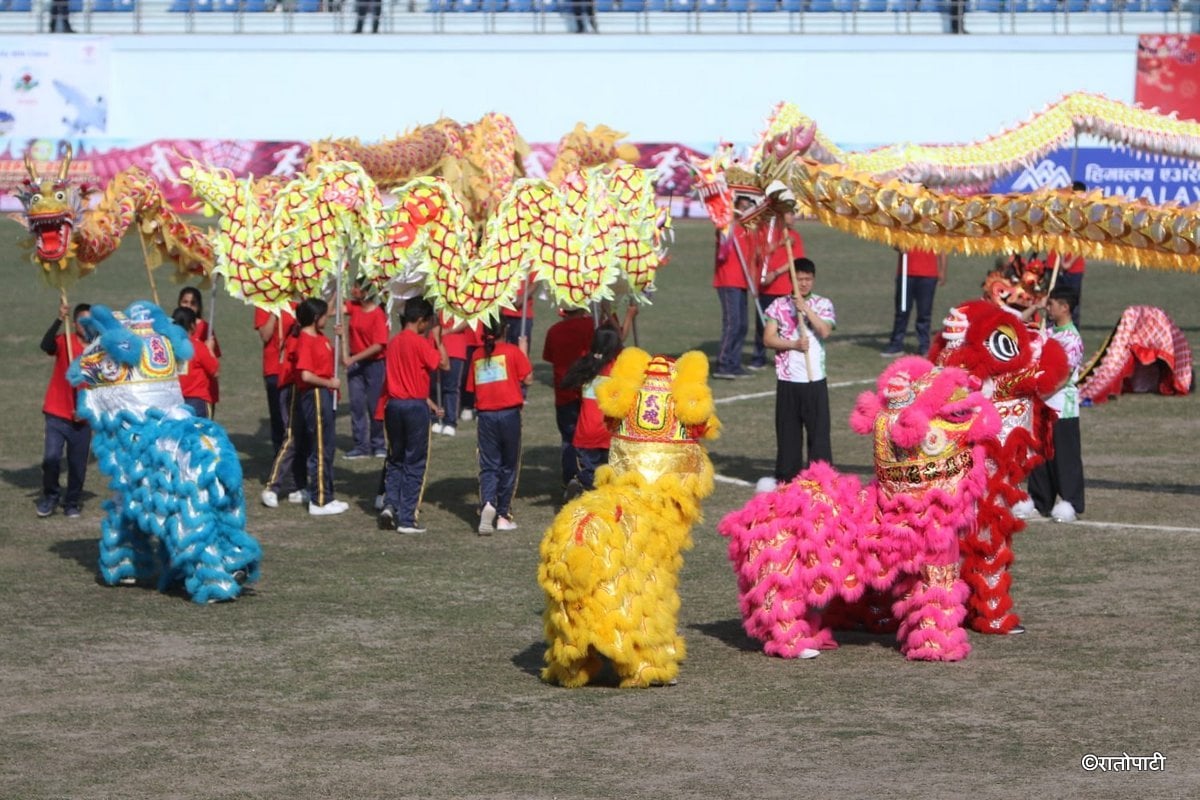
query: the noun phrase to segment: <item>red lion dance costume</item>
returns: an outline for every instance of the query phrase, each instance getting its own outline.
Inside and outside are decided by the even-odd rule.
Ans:
[[[932,342],[930,357],[937,365],[959,367],[979,379],[1000,415],[1002,427],[998,437],[986,443],[988,477],[986,493],[980,503],[977,524],[962,537],[963,576],[972,591],[967,613],[969,626],[980,633],[1004,634],[1025,632],[1017,615],[1012,610],[1010,565],[1013,559],[1011,544],[1013,534],[1024,529],[1025,523],[1012,514],[1012,506],[1028,497],[1020,486],[1032,469],[1044,460],[1054,416],[1041,399],[1055,392],[1070,376],[1066,354],[1058,343],[1032,330],[1012,310],[985,299],[966,303],[951,310],[943,330]],[[994,282],[988,294],[999,302]]]

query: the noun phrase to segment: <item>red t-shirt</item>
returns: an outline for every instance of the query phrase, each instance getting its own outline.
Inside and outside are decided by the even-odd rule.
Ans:
[[[601,411],[596,400],[595,389],[608,379],[614,363],[610,362],[602,368],[597,377],[583,387],[581,408],[572,443],[576,448],[593,449],[610,449],[611,433],[604,415]]]
[[[66,334],[60,332],[55,339],[56,350],[53,370],[45,392],[42,410],[46,413],[67,420],[76,420],[77,389],[68,382],[66,375],[71,360],[68,356],[66,344]],[[76,358],[84,351],[85,343],[72,332],[71,341],[71,355]]]
[[[387,399],[424,400],[430,396],[430,374],[440,365],[440,356],[436,348],[430,340],[409,329],[405,329],[392,338],[386,349],[386,383],[384,395]]]
[[[505,307],[501,309],[501,315],[508,318],[518,318],[523,317],[527,319],[533,318],[534,314],[534,287],[532,278],[527,278],[518,294],[514,299],[514,305],[519,306],[522,301],[526,301],[523,315],[520,310]]]
[[[296,349],[294,382],[302,392],[316,387],[316,385],[305,382],[301,376],[302,371],[307,371],[320,378],[331,379],[334,375],[335,367],[332,343],[322,334],[311,334],[301,331]]]
[[[590,315],[584,314],[565,318],[554,324],[546,331],[542,359],[552,364],[555,405],[561,406],[580,399],[580,390],[576,389],[567,390],[560,388],[562,380],[570,366],[589,352],[592,339],[594,335],[594,321]]]
[[[207,321],[197,317],[196,324],[196,338],[203,342],[208,339],[209,325]],[[220,358],[222,354],[219,343],[214,334],[214,353],[215,357]]]
[[[184,398],[197,398],[209,403],[215,402],[213,387],[214,374],[220,369],[218,362],[205,343],[197,336],[189,337],[194,351],[191,361],[181,362],[177,373],[182,393]]]
[[[932,252],[921,250],[913,250],[908,252],[907,273],[908,277],[939,277],[938,266],[938,255]],[[900,273],[904,255],[902,252],[898,257],[897,273]]]
[[[442,315],[441,319],[442,335],[442,342],[449,358],[465,360],[468,345],[478,345],[478,337],[474,329],[478,323],[470,325],[458,332],[451,332],[455,326],[453,322]]]
[[[780,276],[768,283],[760,285],[760,292],[765,295],[783,296],[793,294],[790,270],[786,270]],[[767,273],[786,267],[788,263],[788,249],[786,241],[781,237],[779,245],[773,250],[767,260]],[[791,255],[793,260],[804,256],[804,248],[802,238],[796,231],[788,229],[787,234],[791,241]]]
[[[1062,266],[1059,271],[1071,274],[1081,274],[1085,273],[1086,262],[1082,256],[1070,253],[1065,253],[1061,255],[1062,261]],[[1056,251],[1050,251],[1047,257],[1046,266],[1047,270],[1052,272],[1060,256]]]
[[[278,364],[279,370],[277,384],[279,389],[292,385],[296,382],[296,371],[295,367],[300,338],[299,336],[286,336],[284,340],[284,349],[282,359]]]
[[[262,361],[262,373],[264,377],[279,376],[283,368],[280,343],[281,331],[283,337],[287,337],[295,323],[295,319],[292,313],[287,310],[281,310],[270,339],[263,344]],[[275,315],[256,307],[254,317],[254,326],[256,331]]]
[[[713,283],[714,288],[749,288],[738,252],[738,247],[747,269],[753,275],[757,258],[756,237],[744,228],[736,224],[733,228],[733,238],[720,242],[717,253]],[[738,246],[733,246],[735,238]]]
[[[385,358],[385,350],[388,343],[389,331],[387,314],[382,307],[377,306],[369,311],[365,311],[360,303],[348,302],[344,307],[349,320],[348,331],[350,355],[354,355],[377,343],[382,346],[379,352],[366,361],[380,360]]]
[[[532,367],[527,356],[515,345],[497,340],[491,358],[485,358],[482,348],[476,351],[471,362],[467,379],[467,391],[475,393],[475,406],[478,411],[494,411],[523,406],[524,400],[521,389],[523,382],[532,372]]]

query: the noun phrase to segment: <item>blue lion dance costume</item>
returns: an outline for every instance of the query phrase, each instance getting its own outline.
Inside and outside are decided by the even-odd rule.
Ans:
[[[194,602],[205,603],[233,600],[241,593],[243,584],[258,579],[262,548],[245,530],[243,476],[237,454],[223,428],[210,420],[195,417],[183,401],[176,370],[176,359],[187,362],[194,352],[186,334],[155,305],[141,300],[121,312],[95,305],[84,324],[95,337],[69,369],[69,382],[86,390],[79,393],[78,412],[93,428],[92,448],[115,496],[103,503],[99,565],[101,577],[109,586],[149,581],[157,571],[160,592],[181,582]]]

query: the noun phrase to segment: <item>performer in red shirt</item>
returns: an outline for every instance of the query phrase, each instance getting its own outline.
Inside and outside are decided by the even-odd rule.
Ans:
[[[382,393],[385,369],[384,354],[390,332],[387,313],[379,304],[371,283],[360,280],[351,289],[351,300],[345,304],[349,333],[341,340],[347,343],[348,351],[342,358],[346,373],[350,403],[353,448],[344,455],[348,460],[373,456],[384,457],[386,452],[383,424],[374,419],[374,412]],[[334,329],[340,337],[344,332]]]
[[[750,289],[747,279],[747,270],[752,274],[758,261],[757,236],[735,221],[728,236],[718,238],[713,284],[721,304],[721,337],[716,367],[711,377],[718,379],[733,379],[750,375],[741,365],[741,355],[748,329],[747,310],[747,297]],[[739,198],[736,202],[738,211],[746,210],[753,202],[745,198]]]
[[[211,418],[213,399],[213,385],[219,373],[219,363],[210,348],[210,343],[200,339],[197,334],[198,326],[195,312],[190,308],[181,306],[175,310],[172,316],[174,323],[186,331],[193,347],[193,354],[191,360],[180,363],[177,372],[179,382],[185,403],[198,418]]]
[[[561,479],[565,491],[578,473],[577,459],[573,441],[581,405],[580,388],[563,388],[562,381],[569,368],[582,357],[587,354],[595,329],[593,318],[586,309],[572,309],[565,312],[563,318],[547,330],[541,359],[552,364],[556,424],[560,434],[561,446]]]
[[[273,449],[273,453],[278,454],[283,443],[287,426],[282,409],[287,405],[281,403],[279,392],[279,377],[284,359],[284,348],[283,343],[295,322],[293,306],[275,314],[256,308],[254,314],[254,326],[259,335],[262,345],[262,373],[266,392]]]
[[[907,327],[912,308],[916,305],[916,317],[915,328],[918,342],[917,353],[922,356],[926,356],[930,348],[932,311],[936,287],[944,284],[946,279],[946,256],[923,250],[912,250],[898,255],[894,301],[895,311],[893,327],[888,347],[880,354],[887,359],[903,355]]]
[[[194,311],[196,319],[196,328],[195,337],[208,345],[208,349],[216,359],[220,359],[222,354],[219,342],[203,314],[203,295],[197,287],[185,286],[180,290],[177,302],[178,307],[188,308]],[[211,396],[209,412],[209,419],[215,414],[215,406],[219,401],[220,397],[219,388],[219,382],[214,376],[210,383],[209,392]]]
[[[403,314],[403,329],[389,342],[386,353],[386,398],[385,420],[388,448],[384,472],[384,505],[379,518],[381,527],[392,528],[402,533],[422,533],[426,530],[419,525],[419,504],[423,492],[430,441],[430,388],[432,372],[448,367],[449,358],[441,339],[440,328],[435,325],[433,306],[423,298],[413,298],[406,301]]]
[[[468,390],[475,391],[478,426],[478,443],[482,508],[478,529],[479,535],[489,535],[496,530],[514,530],[518,527],[512,518],[511,503],[515,492],[520,461],[521,437],[521,413],[524,403],[524,389],[532,380],[532,367],[527,356],[515,345],[504,340],[505,321],[501,318],[485,329],[482,348],[474,354],[468,374]]]
[[[520,294],[515,300],[515,309],[501,308],[501,316],[507,324],[505,336],[507,341],[518,346],[527,356],[529,351],[529,342],[532,336],[534,317],[534,276],[528,276],[523,283]]]
[[[332,393],[340,388],[340,380],[336,377],[333,347],[323,332],[328,316],[328,303],[318,298],[308,298],[297,307],[297,321],[300,327],[295,364],[296,375],[297,407],[304,423],[297,425],[297,433],[304,432],[300,447],[308,453],[309,511],[311,515],[328,515],[344,513],[349,505],[333,497],[333,456],[335,448],[335,426]]]
[[[469,345],[478,342],[474,329],[478,324],[459,323],[454,325],[449,318],[441,317],[438,329],[442,343],[446,350],[449,361],[447,367],[438,371],[431,388],[431,399],[444,410],[441,419],[434,418],[432,429],[434,433],[450,436],[456,435],[456,431]]]
[[[79,323],[90,316],[90,304],[80,303],[71,311],[74,324],[69,347],[67,334],[59,332],[70,311],[65,303],[60,307],[59,316],[45,333],[40,345],[42,351],[56,360],[45,392],[42,410],[45,420],[44,448],[42,466],[42,494],[36,505],[37,517],[48,517],[53,513],[60,500],[60,479],[64,447],[67,460],[67,486],[63,503],[65,516],[74,518],[81,516],[81,499],[89,455],[91,434],[90,425],[76,416],[77,390],[67,381],[66,374],[72,360],[82,353],[87,341],[80,336]]]
[[[574,363],[563,378],[564,387],[578,388],[581,393],[581,409],[573,440],[578,462],[578,478],[568,490],[568,501],[583,491],[593,489],[596,469],[607,464],[611,438],[611,432],[596,400],[596,388],[609,377],[613,363],[621,350],[621,336],[617,330],[609,326],[603,326],[595,332],[587,353]]]
[[[285,495],[289,503],[304,504],[309,501],[307,464],[308,452],[299,448],[307,438],[303,430],[303,420],[297,410],[297,394],[295,384],[295,364],[300,339],[298,335],[288,335],[292,331],[298,332],[299,327],[289,313],[284,318],[293,320],[284,332],[282,351],[279,356],[270,355],[270,363],[279,371],[273,377],[278,399],[278,405],[285,431],[285,436],[274,458],[271,471],[261,498],[263,505],[272,508],[277,507],[280,495]],[[264,361],[267,357],[269,346],[264,352]]]

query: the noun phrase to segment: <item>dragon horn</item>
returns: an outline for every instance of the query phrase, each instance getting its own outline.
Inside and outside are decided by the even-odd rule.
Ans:
[[[26,151],[24,158],[24,165],[32,181],[35,185],[40,182],[40,178],[34,165],[32,157],[32,149]]]
[[[59,181],[65,181],[68,175],[68,171],[73,157],[73,149],[71,143],[66,144],[65,156],[59,171]]]

